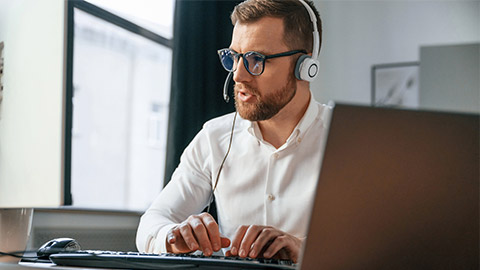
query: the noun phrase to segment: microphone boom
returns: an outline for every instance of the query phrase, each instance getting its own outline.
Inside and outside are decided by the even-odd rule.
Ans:
[[[224,84],[223,95],[225,102],[228,103],[230,98],[229,99],[228,93],[228,89],[229,83],[232,77],[233,73],[234,72],[229,72],[229,73],[226,79]]]

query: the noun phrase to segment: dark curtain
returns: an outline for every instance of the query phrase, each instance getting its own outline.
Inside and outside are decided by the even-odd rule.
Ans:
[[[223,86],[227,73],[220,64],[216,51],[222,48],[229,47],[233,28],[229,17],[234,6],[241,1],[219,1],[177,0],[175,9],[174,30],[172,82],[166,159],[165,184],[169,181],[173,172],[177,166],[184,149],[198,132],[206,120],[234,111],[233,97],[227,105],[223,99]],[[230,96],[233,91],[230,85]]]

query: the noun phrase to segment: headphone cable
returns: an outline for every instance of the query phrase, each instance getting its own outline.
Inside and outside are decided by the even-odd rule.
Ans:
[[[212,189],[209,200],[209,204],[207,208],[207,212],[210,213],[210,208],[214,200],[214,192],[216,189],[218,183],[219,177],[223,168],[225,162],[228,156],[232,145],[234,129],[237,115],[238,112],[236,111],[234,115],[229,142],[229,143],[226,154],[225,155],[222,161],[217,174],[213,189]]]

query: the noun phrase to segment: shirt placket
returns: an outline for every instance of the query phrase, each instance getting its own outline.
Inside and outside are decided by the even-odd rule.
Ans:
[[[265,184],[264,200],[265,218],[265,224],[268,225],[274,224],[274,218],[275,206],[278,194],[276,194],[273,188],[276,175],[275,172],[279,160],[281,155],[281,151],[276,150],[276,151],[271,152],[269,159]]]

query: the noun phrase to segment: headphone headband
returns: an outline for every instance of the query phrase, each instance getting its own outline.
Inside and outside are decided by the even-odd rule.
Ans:
[[[317,19],[315,14],[313,10],[306,1],[302,0],[298,0],[306,9],[309,15],[311,21],[313,25],[313,43],[312,56],[307,55],[303,55],[298,58],[295,69],[295,74],[296,78],[310,82],[314,80],[317,77],[319,69],[319,64],[318,59],[320,48],[320,36],[318,30],[317,23]]]
[[[313,46],[312,57],[313,59],[317,59],[319,54],[319,34],[317,24],[317,19],[315,14],[311,7],[303,0],[299,0],[299,2],[303,4],[305,7],[310,17],[311,23],[312,21],[314,31],[313,32]]]

